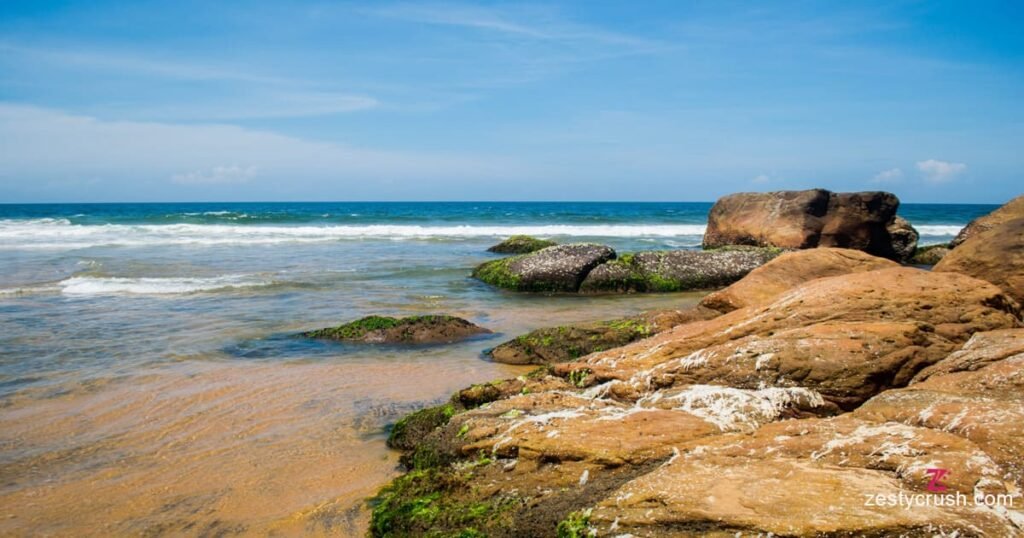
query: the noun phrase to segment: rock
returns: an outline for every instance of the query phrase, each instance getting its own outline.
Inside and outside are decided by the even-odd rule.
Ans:
[[[954,249],[934,266],[933,271],[942,272],[956,272],[982,279],[995,284],[1020,303],[1024,303],[1024,217],[1013,220],[1009,220],[983,231],[974,233],[969,238]]]
[[[553,366],[532,376],[467,392],[467,401],[488,403],[452,415],[403,458],[412,470],[384,490],[374,511],[374,536],[424,533],[508,536],[566,533],[649,536],[733,536],[737,535],[840,536],[1018,535],[1024,520],[1019,510],[1024,412],[1019,395],[1024,387],[1024,359],[1017,354],[1021,322],[1017,305],[994,285],[965,275],[895,267],[808,280],[760,305],[747,306],[711,319],[685,323],[625,346]],[[940,506],[914,508],[865,504],[865,494],[927,493],[929,467],[952,469],[944,483],[952,493],[1003,495],[1016,499],[1011,509]]]
[[[973,499],[977,487],[989,494],[1010,494],[1000,477],[1000,470],[976,444],[944,431],[892,423],[877,423],[846,416],[830,419],[808,419],[778,422],[764,426],[752,435],[732,434],[707,437],[678,445],[679,457],[609,493],[592,509],[590,523],[599,535],[624,533],[641,536],[735,536],[739,529],[750,536],[934,536],[937,531],[950,535],[1017,536],[1012,519],[992,509],[926,505],[909,508],[885,501],[888,496],[928,495],[929,469],[934,467],[953,470],[945,482],[948,493]],[[674,534],[675,529],[693,529],[689,532]]]
[[[685,310],[669,310],[649,312],[640,315],[622,319],[538,329],[501,344],[490,351],[490,356],[497,362],[509,364],[530,364],[545,365],[574,360],[591,353],[615,348],[665,330],[681,323],[718,316],[718,312],[699,307],[693,307]]]
[[[353,342],[381,344],[428,344],[449,343],[479,335],[492,333],[491,331],[458,317],[443,315],[424,315],[401,318],[370,316],[335,327],[316,330],[303,333],[306,337]]]
[[[713,248],[731,245],[773,246],[792,249],[812,248],[818,245],[823,224],[822,219],[828,211],[831,193],[823,188],[803,191],[784,191],[765,193],[741,193],[725,196],[716,201],[710,212],[703,242],[704,248]]]
[[[891,259],[899,259],[913,251],[916,240],[909,224],[904,225],[895,219],[899,201],[893,194],[882,192],[834,193],[821,189],[803,191],[786,191],[763,193],[740,193],[720,198],[711,209],[703,243],[705,249],[731,245],[752,245],[796,249],[819,247],[837,247],[855,249]],[[897,233],[895,241],[889,229]]]
[[[817,381],[827,382],[837,404],[850,405],[867,393],[869,387],[895,386],[906,382],[919,370],[945,356],[975,332],[1015,327],[1019,318],[1018,306],[992,284],[954,273],[939,273],[899,267],[812,280],[795,288],[766,305],[743,308],[713,319],[680,325],[645,340],[612,351],[590,355],[584,361],[555,365],[555,373],[566,376],[577,370],[589,372],[589,384],[618,380],[626,382],[615,387],[627,394],[633,382],[667,386],[681,379],[688,383],[722,383],[740,387],[791,382],[815,389]],[[849,377],[841,382],[831,374],[842,371]]]
[[[818,278],[896,267],[899,265],[889,260],[873,256],[857,250],[830,248],[818,248],[785,253],[752,271],[741,280],[722,290],[709,294],[699,304],[704,307],[722,312],[729,312],[743,307],[765,305],[789,289]]]
[[[973,220],[959,232],[957,236],[950,242],[950,248],[955,248],[971,237],[1008,221],[1020,218],[1024,218],[1024,194],[1013,199],[994,211],[988,214],[977,218]]]
[[[919,238],[919,234],[915,228],[904,218],[896,216],[893,222],[887,226],[887,231],[891,239],[891,243],[894,257],[897,261],[906,262],[910,260],[915,253]]]
[[[589,272],[597,266],[616,257],[615,251],[609,247],[595,244],[578,243],[548,247],[535,252],[486,262],[473,270],[473,277],[494,286],[519,291],[544,292],[576,292]]]
[[[729,249],[706,251],[683,250],[667,251],[650,251],[624,255],[619,259],[604,263],[591,271],[580,287],[580,291],[588,293],[607,292],[668,292],[709,289],[723,286],[733,283],[780,253],[778,249],[753,248],[749,249]]]
[[[487,249],[490,252],[506,254],[524,254],[534,252],[541,249],[557,245],[554,241],[538,239],[527,235],[515,235]]]
[[[912,265],[929,266],[935,266],[944,256],[950,252],[950,248],[948,244],[937,244],[917,248],[914,254],[907,263]]]

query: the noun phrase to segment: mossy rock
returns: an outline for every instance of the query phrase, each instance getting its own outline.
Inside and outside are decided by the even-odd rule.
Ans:
[[[407,415],[395,423],[390,432],[387,441],[387,446],[401,450],[411,450],[428,434],[437,428],[446,424],[458,411],[452,403],[448,403],[441,405],[422,409]]]
[[[648,311],[635,316],[613,320],[543,328],[538,329],[505,342],[486,352],[494,361],[509,364],[526,364],[549,365],[574,360],[591,353],[613,349],[664,331],[680,324],[710,319],[721,313],[701,306],[693,306],[684,309]],[[543,375],[547,370],[542,370],[530,375]]]
[[[474,269],[472,276],[493,286],[517,291],[536,292],[576,292],[585,278],[593,268],[616,257],[615,251],[607,246],[585,243],[576,243],[548,247],[534,252],[485,262]]]
[[[492,332],[464,319],[447,315],[425,315],[400,318],[377,316],[369,316],[334,327],[305,332],[303,336],[314,338],[366,343],[403,344],[426,344],[449,343]]]
[[[781,254],[782,250],[775,248],[747,247],[737,248],[733,247],[701,251],[695,250],[649,251],[623,255],[618,259],[601,265],[592,270],[580,287],[580,293],[672,292],[713,289],[726,286],[740,279],[751,271]]]
[[[619,320],[574,325],[541,328],[501,344],[488,353],[495,361],[509,364],[535,364],[544,365],[573,360],[588,354],[621,346],[652,334],[652,328],[639,318],[628,318]]]
[[[515,235],[487,249],[490,252],[505,254],[525,254],[537,251],[558,244],[554,241],[539,239],[525,235]]]
[[[381,490],[371,502],[373,506],[369,535],[375,537],[394,537],[417,536],[472,538],[492,535],[494,530],[504,530],[507,535],[512,523],[510,513],[521,504],[515,496],[498,494],[482,499],[475,498],[461,473],[449,468],[416,469],[396,479]]]
[[[933,266],[939,262],[944,256],[950,252],[950,248],[949,244],[937,244],[917,248],[908,263],[912,265],[916,265]]]

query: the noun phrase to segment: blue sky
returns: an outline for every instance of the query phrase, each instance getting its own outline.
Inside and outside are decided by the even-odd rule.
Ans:
[[[910,202],[1001,202],[1024,191],[1024,2],[720,2],[436,3],[47,1],[0,2],[0,201],[439,200],[710,200],[729,192],[824,187],[836,190],[890,190]]]

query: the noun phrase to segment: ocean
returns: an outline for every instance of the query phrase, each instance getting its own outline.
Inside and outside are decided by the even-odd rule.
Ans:
[[[619,251],[699,247],[710,203],[240,203],[0,205],[0,491],[0,534],[63,534],[252,533],[362,535],[366,522],[365,500],[397,473],[397,457],[384,447],[384,427],[408,411],[441,400],[466,385],[521,374],[530,370],[483,360],[482,351],[514,336],[541,326],[620,317],[652,308],[681,307],[698,301],[698,293],[585,297],[521,295],[492,289],[467,277],[473,266],[494,256],[484,250],[507,235],[520,234],[609,244]],[[371,314],[404,315],[442,312],[462,316],[497,332],[492,337],[439,347],[374,347],[310,341],[295,334]],[[920,231],[922,245],[949,241],[967,222],[997,206],[904,204],[899,212]]]

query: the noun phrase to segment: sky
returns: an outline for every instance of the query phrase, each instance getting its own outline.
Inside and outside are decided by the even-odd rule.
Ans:
[[[2,0],[0,4],[0,202],[471,200],[711,201],[730,192],[823,188],[839,191],[889,190],[906,202],[1001,203],[1024,190],[1024,2],[763,2],[696,1],[492,3],[449,2],[89,1]]]

